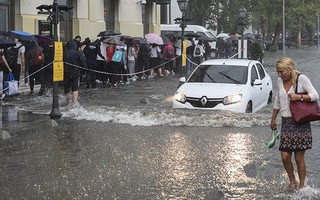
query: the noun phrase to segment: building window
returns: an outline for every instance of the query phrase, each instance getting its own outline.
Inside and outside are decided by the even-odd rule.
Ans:
[[[0,33],[3,33],[7,31],[8,29],[8,7],[6,6],[0,6]]]

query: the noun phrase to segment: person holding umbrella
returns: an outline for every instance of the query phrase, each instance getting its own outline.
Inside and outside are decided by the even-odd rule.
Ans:
[[[11,38],[15,38],[18,39],[18,40],[15,47],[10,48],[9,53],[9,55],[11,50],[14,54],[15,54],[12,62],[10,62],[9,58],[8,61],[9,63],[12,68],[12,70],[15,80],[20,80],[20,75],[22,71],[22,76],[21,80],[25,78],[24,82],[26,86],[28,83],[28,69],[25,68],[25,46],[23,45],[23,41],[36,41],[37,39],[31,34],[27,32],[17,30],[13,30],[6,33],[6,37],[7,36]],[[18,53],[15,52],[19,51],[18,52]]]
[[[18,80],[19,82],[24,79],[24,84],[28,84],[28,80],[24,78],[27,77],[28,70],[25,67],[25,53],[26,49],[21,40],[19,38],[17,42],[16,41],[16,46],[10,48],[9,53],[13,55],[11,56],[15,58],[11,60],[9,60],[10,65],[12,68],[12,70],[15,80]],[[21,79],[20,77],[21,75]]]
[[[161,54],[161,50],[159,46],[160,45],[154,44],[151,45],[150,56],[150,64],[151,68],[149,78],[150,79],[154,77],[154,70],[157,69],[158,71],[158,75],[161,79],[164,75],[162,73],[162,69],[160,65],[161,65],[161,57],[160,59],[159,54]]]

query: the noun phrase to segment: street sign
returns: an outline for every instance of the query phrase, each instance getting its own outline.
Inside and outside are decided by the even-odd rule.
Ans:
[[[63,81],[64,77],[64,72],[63,55],[63,47],[62,42],[55,42],[54,45],[54,57],[53,74],[53,82]]]
[[[64,79],[64,65],[63,61],[55,61],[53,67],[53,82],[63,81]]]
[[[54,42],[54,61],[63,61],[63,47],[62,42]]]
[[[182,61],[181,66],[185,67],[186,65],[186,60],[187,58],[186,53],[187,43],[184,39],[183,43],[182,56]]]

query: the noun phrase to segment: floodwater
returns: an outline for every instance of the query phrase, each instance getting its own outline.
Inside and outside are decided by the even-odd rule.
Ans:
[[[213,112],[203,111],[175,110],[171,109],[171,99],[177,85],[177,78],[167,77],[163,80],[157,79],[137,82],[127,86],[121,86],[115,89],[104,87],[97,89],[80,89],[80,101],[76,106],[68,106],[66,97],[60,96],[60,108],[63,115],[61,119],[56,121],[49,119],[48,114],[51,108],[52,96],[22,95],[4,100],[0,108],[2,139],[0,143],[0,199],[193,199],[313,199],[320,199],[320,175],[319,171],[320,127],[318,122],[312,124],[313,132],[313,148],[306,153],[307,173],[307,182],[305,188],[292,194],[283,191],[288,182],[287,176],[282,166],[277,144],[270,150],[262,144],[270,138],[271,131],[269,127],[272,105],[267,106],[259,112],[252,114],[243,114],[219,111]],[[319,73],[315,72],[318,60],[311,61],[305,57],[305,61],[300,59],[298,63],[304,66],[303,72],[311,78],[316,88],[319,88]],[[266,63],[270,74],[276,81],[276,74],[273,68]]]
[[[299,192],[289,194],[282,191],[288,181],[282,166],[277,145],[272,149],[268,149],[262,144],[269,139],[270,131],[267,125],[254,125],[247,127],[226,126],[222,127],[200,126],[156,125],[142,126],[68,117],[64,117],[56,123],[44,115],[18,111],[12,107],[2,107],[2,127],[11,137],[0,142],[0,155],[1,159],[0,170],[1,199],[251,199],[320,199],[319,162],[319,125],[313,125],[314,137],[313,149],[306,152],[306,160],[308,168],[307,179],[307,186]],[[71,110],[64,115],[75,113]],[[229,117],[223,117],[227,121]],[[84,112],[80,109],[79,113]]]

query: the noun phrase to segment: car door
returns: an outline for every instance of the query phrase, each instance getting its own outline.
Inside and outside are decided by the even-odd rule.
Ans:
[[[263,88],[262,84],[258,84],[256,85],[254,84],[255,80],[261,80],[255,63],[253,63],[251,69],[251,74],[250,79],[251,87],[252,91],[251,92],[252,98],[253,112],[255,112],[255,110],[261,108],[264,102],[263,93]]]
[[[256,66],[258,73],[259,76],[261,81],[262,81],[262,86],[261,84],[262,88],[262,97],[264,97],[263,103],[267,104],[269,95],[269,90],[270,86],[269,85],[271,84],[267,78],[266,73],[263,67],[260,63],[257,63]]]

